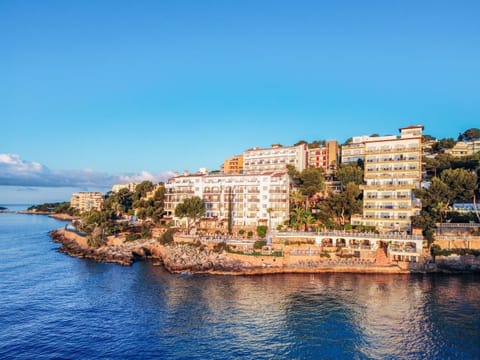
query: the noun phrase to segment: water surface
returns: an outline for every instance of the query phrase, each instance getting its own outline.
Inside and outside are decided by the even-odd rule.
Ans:
[[[171,275],[161,268],[139,262],[130,267],[98,263],[89,260],[72,258],[56,251],[58,245],[50,241],[47,231],[63,226],[62,222],[43,216],[0,214],[0,358],[39,359],[134,358],[185,359],[419,359],[480,359],[480,278],[474,275],[451,276],[334,274],[247,276],[193,276]]]

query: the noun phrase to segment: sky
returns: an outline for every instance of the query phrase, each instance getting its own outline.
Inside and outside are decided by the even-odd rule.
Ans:
[[[397,134],[400,127],[423,124],[426,133],[440,138],[454,137],[469,128],[480,126],[480,3],[476,1],[302,1],[263,0],[83,1],[18,1],[2,0],[0,6],[0,203],[23,203],[68,200],[72,190],[106,189],[114,183],[147,179],[156,182],[165,180],[175,171],[219,168],[224,159],[254,146],[268,147],[273,143],[290,145],[300,140],[336,139],[341,143],[351,136],[374,134]]]

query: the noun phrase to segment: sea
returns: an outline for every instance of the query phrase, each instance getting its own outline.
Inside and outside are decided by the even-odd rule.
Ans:
[[[51,241],[48,232],[66,223],[45,216],[2,213],[0,217],[0,359],[480,359],[480,276],[473,274],[451,275],[290,274],[286,275],[234,276],[172,274],[147,262],[138,262],[129,267],[70,257],[58,251],[59,245]]]

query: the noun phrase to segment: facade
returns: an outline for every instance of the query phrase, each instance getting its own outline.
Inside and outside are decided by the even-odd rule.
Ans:
[[[320,168],[324,169],[326,174],[330,174],[334,173],[339,162],[339,147],[337,141],[327,141],[325,146],[321,147],[308,149],[308,167]]]
[[[374,141],[380,138],[379,137],[371,136],[355,136],[357,137],[352,137],[352,141],[348,144],[341,146],[341,163],[347,163],[356,162],[360,160],[363,161],[365,160],[365,144],[370,141]],[[383,136],[382,139],[395,139],[395,136]]]
[[[226,174],[238,174],[243,172],[243,155],[236,155],[231,158],[227,159],[224,160],[223,168],[223,172]]]
[[[352,217],[352,224],[359,225],[373,226],[382,232],[389,231],[398,231],[407,232],[411,231],[411,216],[416,215],[420,209],[420,205],[413,195],[413,190],[419,186],[422,173],[422,136],[423,126],[412,126],[400,129],[401,136],[392,138],[391,136],[370,138],[364,142],[364,157],[365,165],[364,180],[366,184],[360,187],[363,191],[363,217]]]
[[[307,148],[306,144],[302,144],[295,146],[284,147],[279,144],[273,144],[272,147],[267,149],[257,148],[250,149],[244,152],[243,157],[243,172],[246,174],[260,173],[269,171],[280,172],[286,171],[286,165],[293,165],[299,171],[304,170],[307,166]]]
[[[125,188],[132,192],[134,192],[136,187],[139,184],[135,183],[129,183],[125,184],[114,184],[111,191],[115,193],[119,192],[120,190]]]
[[[213,221],[226,222],[231,212],[233,226],[237,228],[246,227],[254,227],[260,224],[267,225],[274,229],[289,219],[289,195],[290,181],[287,172],[269,172],[258,174],[220,174],[210,175],[204,174],[182,175],[171,178],[165,185],[166,190],[165,207],[167,215],[178,221],[174,216],[175,207],[186,198],[196,196],[205,200],[206,206],[206,213],[205,218]]]
[[[480,152],[480,139],[471,141],[463,142],[457,142],[454,147],[445,151],[445,153],[451,154],[453,156],[457,157],[461,157],[470,156]]]
[[[82,212],[93,210],[100,210],[104,199],[103,193],[99,192],[80,192],[72,194],[70,202],[70,207],[77,209]]]

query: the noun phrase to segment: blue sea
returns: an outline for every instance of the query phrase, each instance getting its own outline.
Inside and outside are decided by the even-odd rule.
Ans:
[[[58,246],[48,237],[48,231],[63,226],[62,222],[41,215],[0,214],[0,359],[419,359],[480,359],[480,277],[476,275],[375,275],[341,274],[242,276],[171,275],[160,267],[140,262],[128,267],[69,257],[57,251]]]

